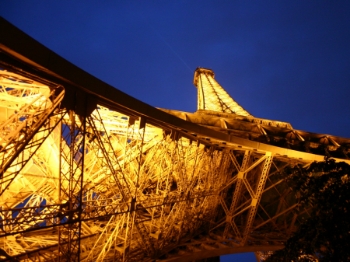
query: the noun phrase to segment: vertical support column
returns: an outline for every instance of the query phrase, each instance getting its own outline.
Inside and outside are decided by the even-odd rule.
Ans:
[[[63,225],[59,228],[59,261],[80,261],[81,218],[83,195],[83,178],[85,147],[86,121],[86,116],[78,116],[71,109],[66,115],[63,120],[62,135],[60,150],[61,157],[60,161],[60,208],[59,217],[60,221]]]
[[[262,171],[261,174],[255,194],[255,198],[252,198],[251,207],[249,211],[249,212],[246,225],[244,232],[243,238],[241,243],[242,247],[246,242],[252,226],[255,216],[257,212],[260,201],[270,169],[272,163],[273,157],[271,152],[266,152],[266,159],[263,165]]]
[[[142,196],[142,192],[138,192],[140,185],[143,181],[141,181],[142,158],[143,152],[143,147],[145,142],[146,122],[146,118],[140,117],[139,121],[138,138],[140,142],[136,149],[139,153],[139,155],[136,159],[137,162],[136,181],[135,187],[132,198],[132,204],[131,208],[132,214],[133,219],[129,229],[129,234],[128,238],[130,242],[131,240],[134,225],[146,249],[146,251],[150,257],[153,257],[155,253],[154,247],[150,237],[150,233],[144,223],[142,217],[136,208],[136,204],[139,199],[137,198]]]
[[[231,205],[229,211],[229,215],[226,216],[226,223],[224,231],[223,236],[225,239],[227,237],[228,231],[231,225],[235,233],[240,239],[240,233],[238,229],[232,220],[232,216],[234,211],[237,206],[239,198],[241,194],[243,183],[243,182],[245,171],[248,165],[251,153],[251,151],[247,150],[246,149],[244,156],[240,169],[237,175],[237,182],[235,190],[233,194],[233,197]]]

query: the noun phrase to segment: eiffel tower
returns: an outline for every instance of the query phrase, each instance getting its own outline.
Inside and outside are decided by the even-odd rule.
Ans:
[[[288,123],[254,117],[234,100],[217,82],[213,70],[202,68],[195,69],[194,82],[198,92],[198,110],[194,113],[154,108],[104,83],[65,60],[1,18],[0,23],[0,208],[0,259],[10,261],[195,261],[231,253],[256,252],[257,258],[263,260],[266,253],[282,248],[285,240],[298,226],[302,218],[308,216],[307,210],[297,210],[293,193],[283,179],[276,175],[286,167],[299,164],[307,165],[314,161],[321,161],[327,156],[349,163],[350,140],[330,135],[312,133],[296,130]]]

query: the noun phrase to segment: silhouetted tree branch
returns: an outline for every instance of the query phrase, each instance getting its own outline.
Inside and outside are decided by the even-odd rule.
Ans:
[[[308,209],[310,216],[299,225],[297,230],[287,241],[284,249],[277,251],[266,260],[267,262],[276,261],[314,261],[317,259],[320,261],[350,261],[350,218],[349,214],[350,206],[350,166],[344,162],[336,162],[331,159],[327,159],[323,162],[314,162],[307,168],[297,166],[293,168],[287,169],[283,175],[287,176],[286,181],[295,193],[299,206],[299,210]]]

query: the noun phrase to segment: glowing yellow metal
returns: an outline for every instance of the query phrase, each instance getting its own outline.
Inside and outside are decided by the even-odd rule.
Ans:
[[[195,72],[194,79],[194,84],[198,90],[198,110],[209,110],[226,113],[234,113],[238,115],[247,116],[251,116],[248,112],[235,101],[231,98],[229,94],[222,88],[214,78],[214,73],[211,69],[197,68]]]
[[[236,103],[215,80],[213,70],[199,68],[195,72],[194,82],[198,89],[198,111],[194,113],[155,109],[109,86],[70,64],[46,49],[22,36],[28,49],[12,44],[11,36],[22,34],[0,20],[0,26],[8,28],[3,33],[8,36],[0,39],[0,63],[5,70],[0,71],[0,259],[32,261],[190,261],[230,253],[261,251],[260,257],[283,246],[283,242],[300,223],[300,217],[307,214],[306,210],[298,211],[288,186],[276,173],[295,164],[306,164],[323,159],[325,155],[332,156],[338,161],[349,161],[349,139],[294,130],[289,123],[255,118]],[[54,57],[55,64],[47,63],[47,57]],[[34,56],[29,52],[35,48],[40,48]]]

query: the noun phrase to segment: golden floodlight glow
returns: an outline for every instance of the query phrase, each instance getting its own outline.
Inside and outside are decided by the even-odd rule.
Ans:
[[[249,112],[248,112],[235,101],[218,83],[214,78],[214,73],[211,69],[197,68],[195,72],[194,80],[194,84],[198,90],[198,110],[209,110],[226,113],[234,113],[238,115],[247,116],[251,116]]]
[[[277,175],[280,171],[297,164],[308,165],[314,161],[322,161],[325,155],[339,161],[350,162],[350,140],[329,135],[310,133],[293,129],[290,123],[253,117],[228,94],[214,78],[212,69],[196,68],[193,81],[198,90],[198,110],[192,113],[167,109],[156,109],[102,82],[63,59],[0,18],[0,28],[5,28],[0,39],[0,260],[17,261],[193,261],[230,253],[255,252],[261,259],[270,251],[279,249],[308,213],[304,210],[299,210],[284,178]]]

